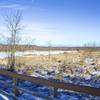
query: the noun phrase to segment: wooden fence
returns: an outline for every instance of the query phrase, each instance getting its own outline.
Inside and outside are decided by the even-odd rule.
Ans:
[[[96,96],[100,96],[100,88],[96,88],[87,86],[83,86],[77,85],[70,83],[60,82],[52,80],[42,79],[44,78],[39,78],[31,76],[30,76],[19,74],[12,72],[4,70],[0,70],[0,75],[4,75],[12,78],[13,80],[13,87],[12,85],[13,89],[13,92],[16,97],[17,97],[19,89],[20,90],[24,92],[26,92],[35,96],[47,99],[48,100],[53,100],[57,95],[57,90],[60,89],[69,90],[82,93],[86,93]],[[17,86],[18,82],[18,79],[23,80],[29,81],[33,83],[44,85],[49,86],[47,87],[52,87],[52,92],[49,94],[53,94],[49,96],[48,97],[42,96],[41,95],[31,91],[21,88]],[[4,85],[8,85],[8,84],[4,82]],[[0,82],[2,82],[1,80]]]

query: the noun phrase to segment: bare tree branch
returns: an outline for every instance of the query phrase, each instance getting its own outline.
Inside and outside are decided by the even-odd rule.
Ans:
[[[19,40],[18,35],[19,37],[19,34],[22,29],[23,28],[21,24],[22,18],[22,14],[18,9],[17,11],[11,12],[10,13],[8,12],[9,13],[4,16],[5,24],[6,28],[7,28],[10,35],[10,37],[9,37],[7,42],[10,48],[9,47],[10,56],[8,60],[9,62],[8,61],[11,72],[12,70],[13,72],[16,63],[15,60],[16,46],[18,44]]]

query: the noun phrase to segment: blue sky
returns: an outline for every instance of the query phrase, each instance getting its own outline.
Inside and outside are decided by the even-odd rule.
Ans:
[[[51,41],[52,45],[54,45],[59,46],[57,45],[66,46],[80,46],[86,43],[92,43],[96,42],[96,43],[100,44],[100,39],[99,41],[100,35],[100,0],[0,0],[0,13],[1,15],[6,14],[7,10],[14,10],[19,9],[23,11],[23,25],[25,25],[25,29],[23,30],[23,34],[20,34],[22,38],[24,38],[25,39],[21,42],[31,43],[31,41],[35,39],[35,41],[34,43],[38,45],[48,45],[48,42]],[[0,16],[1,21],[0,26],[0,33],[4,35],[6,35],[8,34],[3,24],[3,20]]]

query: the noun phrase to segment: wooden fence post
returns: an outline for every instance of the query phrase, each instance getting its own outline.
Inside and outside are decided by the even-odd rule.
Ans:
[[[15,78],[13,78],[13,92],[16,97],[20,95],[20,93],[16,87],[18,83],[17,79]]]
[[[53,89],[54,95],[53,93],[54,99],[57,95],[57,91],[58,89],[54,87],[54,91]]]
[[[54,87],[51,87],[49,91],[49,96],[52,96],[54,99],[57,95],[57,91],[58,89]]]

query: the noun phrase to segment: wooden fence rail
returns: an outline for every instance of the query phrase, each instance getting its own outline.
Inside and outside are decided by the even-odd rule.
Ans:
[[[33,83],[44,85],[51,87],[53,87],[53,91],[54,90],[52,94],[53,94],[53,96],[54,98],[57,94],[57,89],[60,89],[69,90],[82,93],[86,93],[96,96],[100,96],[100,88],[96,88],[87,86],[83,86],[77,85],[70,83],[60,82],[52,80],[42,79],[44,78],[39,78],[31,76],[23,75],[24,74],[19,74],[12,72],[4,70],[0,70],[0,75],[4,75],[12,78],[13,80],[13,90],[15,94],[16,95],[17,95],[16,91],[17,89],[21,90],[21,89],[22,88],[18,88],[17,85],[18,82],[17,79],[29,81]],[[24,92],[26,91],[27,93],[27,91],[25,90],[23,89],[22,89]],[[30,92],[28,91],[28,93]],[[34,96],[34,93],[33,94]]]

